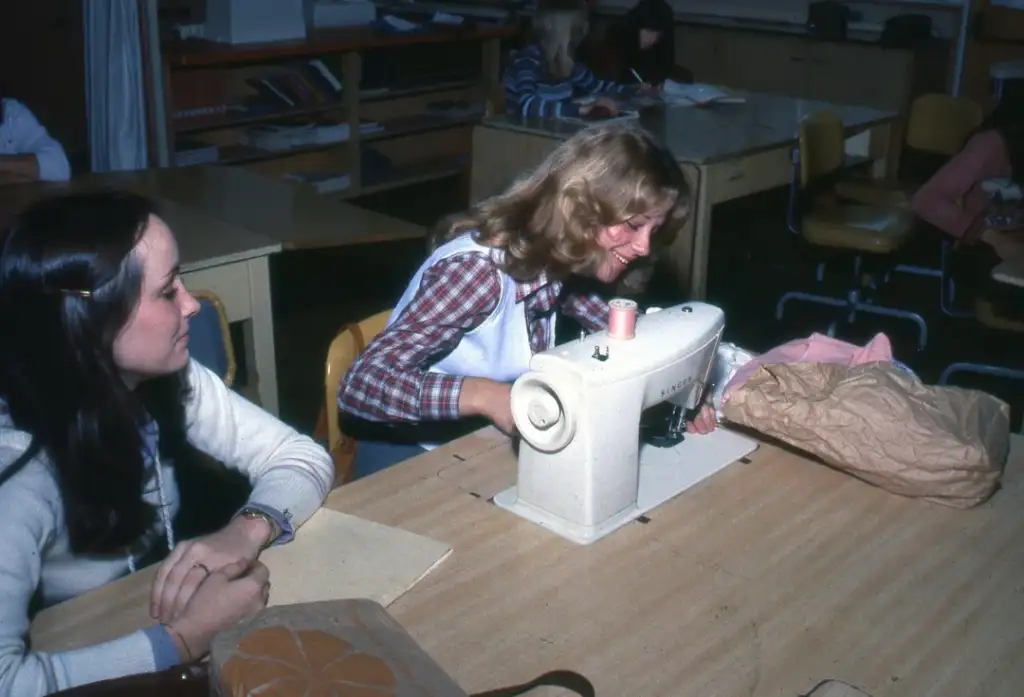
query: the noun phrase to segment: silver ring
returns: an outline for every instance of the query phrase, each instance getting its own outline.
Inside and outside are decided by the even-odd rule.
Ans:
[[[201,562],[195,562],[192,566],[193,569],[200,568],[208,575],[212,574],[208,566]]]

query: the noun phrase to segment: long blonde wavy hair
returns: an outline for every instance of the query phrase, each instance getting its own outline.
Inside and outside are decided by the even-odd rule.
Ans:
[[[547,71],[553,76],[559,78],[568,78],[572,73],[575,62],[574,53],[589,31],[589,10],[584,0],[540,0],[532,19],[532,31],[533,39],[540,47],[545,59]]]
[[[557,280],[572,274],[592,274],[607,253],[596,242],[601,229],[623,223],[639,215],[666,212],[665,221],[652,237],[652,245],[670,241],[687,216],[692,198],[683,173],[671,153],[641,128],[620,122],[590,126],[560,144],[537,168],[512,184],[505,192],[476,203],[469,211],[441,221],[430,240],[432,249],[460,235],[472,232],[477,242],[504,252],[498,262],[509,275],[521,281],[534,280],[544,271]]]

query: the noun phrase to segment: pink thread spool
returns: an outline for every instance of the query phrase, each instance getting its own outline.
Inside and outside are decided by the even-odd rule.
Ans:
[[[611,338],[626,340],[634,338],[635,327],[638,308],[637,303],[629,299],[616,298],[609,301],[609,327],[608,331]]]

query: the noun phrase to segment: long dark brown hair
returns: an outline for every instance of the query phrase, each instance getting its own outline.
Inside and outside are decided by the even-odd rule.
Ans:
[[[128,387],[114,361],[112,345],[140,301],[142,266],[134,250],[156,209],[151,201],[128,193],[100,192],[68,195],[38,202],[19,215],[6,233],[0,254],[0,393],[15,427],[31,435],[30,448],[0,472],[0,487],[35,457],[42,455],[58,479],[72,550],[77,553],[116,554],[135,542],[154,522],[155,510],[142,499],[145,469],[141,428],[152,417],[160,429],[161,454],[169,456],[184,443],[184,401],[187,395],[184,371],[142,383],[134,392]]]

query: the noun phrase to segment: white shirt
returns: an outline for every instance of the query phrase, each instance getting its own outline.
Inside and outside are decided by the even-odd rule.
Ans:
[[[82,594],[129,573],[126,557],[88,558],[71,552],[59,485],[44,456],[39,455],[0,486],[0,598],[0,695],[36,697],[61,689],[130,674],[149,672],[167,667],[159,656],[167,635],[157,626],[86,648],[58,653],[28,653],[25,642],[30,622],[28,611],[30,599],[39,590],[47,604]],[[295,530],[321,506],[333,483],[334,471],[329,454],[320,446],[227,388],[217,376],[193,360],[187,374],[191,393],[185,404],[187,437],[192,445],[228,466],[245,474],[254,487],[249,502],[287,514]],[[12,463],[29,446],[30,435],[14,428],[7,413],[0,414],[0,470]],[[166,505],[177,509],[177,488],[165,487]],[[173,472],[158,460],[156,466],[164,469],[166,483],[173,482]]]
[[[499,382],[512,382],[527,371],[533,354],[530,343],[524,303],[517,302],[516,281],[506,273],[501,272],[502,282],[501,297],[494,310],[482,324],[465,334],[455,349],[429,368],[431,372],[472,377],[486,378]],[[426,270],[442,260],[459,254],[474,253],[500,258],[501,251],[477,243],[469,233],[450,240],[442,245],[423,263],[410,282],[405,292],[396,305],[389,319],[389,325],[396,320],[418,291],[422,277]],[[546,321],[551,323],[548,335],[552,343],[554,338],[554,315]],[[419,443],[426,449],[433,449],[437,444]]]
[[[0,155],[23,155],[34,154],[37,158],[40,181],[66,181],[70,179],[71,173],[69,161],[61,144],[53,138],[25,105],[14,99],[2,99],[3,118],[0,122]]]

